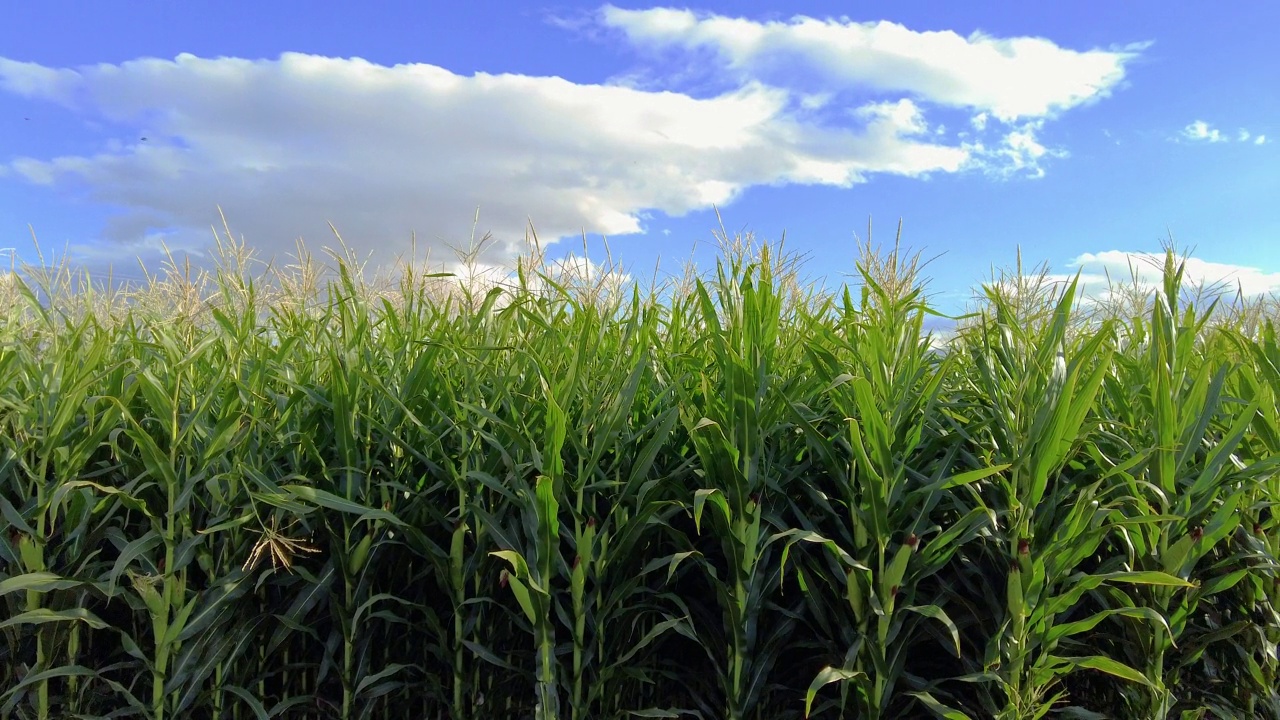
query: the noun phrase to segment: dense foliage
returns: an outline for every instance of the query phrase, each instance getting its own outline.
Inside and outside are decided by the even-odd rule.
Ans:
[[[946,343],[929,336],[917,258],[866,252],[855,290],[805,291],[791,262],[766,248],[728,247],[715,274],[650,291],[526,269],[507,286],[441,292],[450,279],[406,272],[396,292],[374,292],[348,262],[311,304],[303,281],[275,286],[225,268],[208,295],[177,278],[126,306],[82,292],[76,300],[11,278],[0,326],[0,716],[23,718],[669,718],[1106,717],[1280,717],[1277,689],[1280,409],[1280,349],[1271,323],[1248,323],[1185,300],[1178,258],[1168,253],[1163,286],[1125,315],[1086,314],[1075,283],[1043,284],[1031,300],[1018,282],[994,282]]]

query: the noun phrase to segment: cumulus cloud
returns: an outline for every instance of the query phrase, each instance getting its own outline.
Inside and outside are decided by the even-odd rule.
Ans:
[[[1011,128],[991,145],[979,141],[967,145],[974,159],[974,164],[990,176],[1007,178],[1018,175],[1033,178],[1045,177],[1045,169],[1041,164],[1042,160],[1049,158],[1066,158],[1069,154],[1065,149],[1046,147],[1037,137],[1043,126],[1043,120],[1026,122]]]
[[[804,72],[829,89],[867,88],[879,91],[907,93],[921,101],[984,112],[1004,122],[1046,116],[1105,97],[1123,80],[1126,65],[1148,45],[1142,42],[1114,49],[1072,50],[1038,37],[999,38],[977,31],[965,37],[953,31],[915,31],[894,22],[857,22],[796,16],[786,21],[763,22],[671,8],[628,10],[606,5],[600,12],[601,24],[622,32],[632,43],[657,49],[677,48],[711,54],[723,68],[745,77],[768,79]]]
[[[636,278],[617,265],[598,263],[575,252],[553,261],[536,253],[523,259],[524,278],[510,264],[489,264],[470,259],[466,261],[443,263],[442,268],[430,268],[451,273],[453,277],[433,278],[432,288],[459,297],[469,296],[474,301],[483,297],[493,288],[513,288],[520,284],[528,292],[547,297],[556,297],[565,291],[580,301],[608,304],[624,301]],[[512,295],[496,299],[497,307],[505,307]],[[399,280],[398,274],[394,271],[383,275],[394,283]]]
[[[711,97],[511,74],[462,76],[429,64],[380,65],[361,60],[286,53],[273,60],[181,56],[65,69],[0,59],[0,89],[26,97],[56,103],[110,128],[117,137],[92,154],[9,159],[7,170],[31,183],[86,191],[92,199],[123,209],[104,229],[111,246],[87,252],[129,258],[137,251],[155,254],[161,242],[198,252],[209,244],[220,205],[237,231],[267,257],[291,253],[300,235],[312,245],[334,243],[325,221],[332,221],[348,244],[382,262],[408,250],[412,231],[418,231],[418,246],[468,243],[479,206],[479,232],[495,234],[486,261],[508,258],[521,247],[530,217],[544,242],[585,232],[623,234],[641,232],[643,212],[657,210],[673,216],[729,202],[748,186],[792,183],[848,186],[878,172],[912,176],[958,170],[969,160],[969,150],[926,139],[923,116],[911,101],[864,105],[839,127],[808,122],[793,112],[789,91],[750,81]]]
[[[819,19],[798,15],[786,21],[762,21],[670,8],[628,10],[606,5],[596,16],[601,27],[620,33],[630,43],[658,55],[674,53],[688,66],[675,74],[686,80],[701,73],[719,81],[760,82],[770,86],[800,88],[830,106],[852,96],[906,96],[920,112],[931,107],[954,108],[969,112],[969,125],[978,137],[963,144],[971,154],[967,167],[995,177],[1043,177],[1045,159],[1067,157],[1066,150],[1045,145],[1039,136],[1045,122],[1067,110],[1106,98],[1123,82],[1126,67],[1150,43],[1136,43],[1110,49],[1072,50],[1038,37],[998,38],[979,31],[966,36],[950,31],[915,31],[894,22],[853,22],[847,19]],[[966,140],[971,133],[962,130],[957,136]]]
[[[1212,143],[1225,142],[1229,139],[1219,131],[1204,121],[1200,120],[1196,120],[1186,126],[1182,131],[1182,136],[1187,139],[1199,141],[1204,141]]]
[[[1068,155],[1043,138],[1046,119],[1110,95],[1144,45],[1081,51],[1060,47],[1048,39],[914,31],[895,23],[796,18],[783,22],[765,22],[662,8],[632,11],[606,6],[585,21],[559,24],[570,31],[596,36],[620,33],[636,47],[679,54],[692,70],[656,63],[597,85],[515,74],[462,75],[428,64],[381,65],[361,60],[286,53],[275,59],[203,58],[192,55],[66,68],[0,59],[0,92],[61,105],[105,136],[94,152],[48,157],[0,158],[0,176],[77,194],[120,210],[102,228],[106,244],[72,246],[74,259],[97,265],[138,255],[161,259],[165,246],[205,259],[219,205],[253,248],[267,258],[290,254],[299,235],[311,245],[332,244],[331,221],[350,248],[382,265],[408,250],[415,231],[418,249],[461,245],[492,232],[480,263],[501,263],[521,250],[530,219],[543,243],[582,233],[635,234],[655,211],[674,216],[731,202],[751,186],[801,184],[847,187],[881,172],[913,177],[975,169],[993,176],[1041,177],[1044,160]],[[962,111],[961,131],[952,133],[929,116],[938,107]],[[695,89],[686,87],[698,71],[715,79]]]
[[[1162,288],[1163,253],[1132,252],[1116,250],[1094,253],[1085,253],[1073,259],[1068,265],[1079,270],[1084,293],[1094,297],[1107,297],[1109,281],[1122,284],[1135,283],[1141,288],[1152,291]],[[1280,293],[1280,272],[1267,272],[1256,267],[1207,261],[1196,257],[1185,258],[1184,289],[1202,288],[1208,291],[1240,292],[1248,299]]]
[[[1195,120],[1182,129],[1179,138],[1196,142],[1218,143],[1231,142],[1233,138],[1212,126],[1212,124],[1202,120]],[[1266,136],[1261,134],[1255,136],[1248,130],[1244,128],[1239,128],[1236,133],[1233,141],[1258,145],[1266,144],[1267,140]]]
[[[631,286],[634,279],[631,274],[622,269],[606,266],[579,255],[573,254],[563,258],[549,262],[543,270],[544,275],[561,287],[582,296],[617,300],[621,299],[621,293]],[[535,283],[538,287],[542,287],[543,281],[539,278]],[[551,291],[547,286],[544,290]]]

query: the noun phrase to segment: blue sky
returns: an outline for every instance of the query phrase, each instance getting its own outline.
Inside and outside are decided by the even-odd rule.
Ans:
[[[939,306],[955,311],[995,267],[1044,261],[1055,275],[1081,271],[1096,289],[1104,271],[1121,274],[1169,237],[1195,251],[1191,279],[1237,283],[1248,293],[1280,292],[1280,60],[1271,30],[1280,23],[1280,5],[1134,2],[1025,3],[807,2],[778,6],[751,2],[688,5],[370,2],[360,5],[289,2],[44,2],[9,7],[0,30],[0,246],[34,262],[29,224],[46,250],[63,250],[96,273],[111,265],[117,277],[137,277],[137,257],[156,270],[162,244],[203,261],[222,206],[233,229],[264,257],[292,254],[299,236],[313,252],[333,242],[326,221],[375,265],[409,252],[411,233],[441,261],[476,230],[496,237],[483,260],[501,264],[518,251],[529,219],[554,257],[581,250],[584,230],[592,258],[603,258],[600,233],[607,233],[613,258],[640,276],[714,258],[715,205],[729,231],[748,230],[809,256],[808,272],[837,284],[853,267],[856,243],[872,218],[876,241],[889,242],[900,217],[906,245],[936,259],[928,268]]]

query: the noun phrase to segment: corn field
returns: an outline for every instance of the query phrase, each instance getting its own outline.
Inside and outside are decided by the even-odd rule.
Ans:
[[[1280,513],[1280,349],[1273,321],[1187,297],[1180,259],[1168,251],[1161,288],[1121,312],[1098,312],[1074,282],[1044,284],[1032,295],[993,281],[944,343],[924,329],[930,310],[919,259],[866,246],[853,286],[824,292],[800,282],[796,261],[771,245],[726,245],[715,271],[656,288],[568,282],[527,263],[508,283],[457,289],[448,278],[408,270],[390,292],[371,287],[343,257],[323,284],[306,268],[273,284],[229,264],[210,277],[210,292],[177,274],[125,299],[46,276],[43,286],[10,276],[0,319],[0,718],[409,718],[574,720],[628,718],[1280,718]]]

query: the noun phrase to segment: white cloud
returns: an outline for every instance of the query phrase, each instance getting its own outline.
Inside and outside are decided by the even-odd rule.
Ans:
[[[599,14],[602,25],[622,31],[633,44],[659,49],[671,47],[711,53],[723,67],[744,77],[765,80],[798,72],[815,75],[828,89],[864,89],[907,93],[921,101],[982,111],[1006,122],[1049,115],[1105,97],[1123,80],[1126,64],[1149,44],[1132,44],[1119,49],[1078,51],[1060,47],[1048,39],[1032,37],[998,38],[978,31],[966,37],[951,31],[915,31],[888,21],[858,23],[843,19],[817,19],[798,15],[787,21],[762,22],[670,8],[628,10],[606,5]]]
[[[1162,288],[1163,253],[1130,252],[1118,250],[1110,250],[1097,253],[1085,253],[1072,260],[1068,265],[1080,270],[1084,292],[1095,297],[1107,297],[1108,273],[1112,281],[1123,285],[1135,280],[1140,287],[1152,291]],[[1266,272],[1256,267],[1213,262],[1194,257],[1185,258],[1184,289],[1190,290],[1197,287],[1234,293],[1238,290],[1246,297],[1258,297],[1280,292],[1280,272]]]
[[[1202,120],[1196,120],[1185,127],[1182,131],[1182,136],[1192,140],[1206,141],[1211,143],[1224,142],[1228,140],[1221,132]]]
[[[768,22],[669,8],[630,10],[605,5],[598,17],[601,27],[621,32],[630,43],[651,51],[675,50],[689,66],[672,72],[685,81],[707,73],[713,82],[757,82],[779,87],[802,88],[805,108],[814,104],[806,98],[820,97],[824,108],[855,97],[898,95],[910,102],[911,114],[895,116],[899,127],[923,126],[926,106],[960,107],[971,111],[969,122],[978,139],[964,129],[955,135],[970,154],[962,168],[979,170],[992,177],[1043,177],[1045,159],[1067,157],[1065,150],[1044,145],[1038,137],[1045,120],[1063,111],[1107,97],[1123,80],[1126,64],[1149,44],[1138,43],[1117,49],[1079,51],[1063,48],[1044,38],[997,38],[978,32],[965,37],[953,32],[918,32],[892,22],[854,23],[845,18],[821,20],[803,16]],[[871,106],[888,107],[895,101],[881,101]],[[933,133],[946,133],[939,124]],[[865,117],[865,106],[855,112]]]
[[[65,103],[69,104],[73,103],[74,89],[79,83],[79,76],[74,70],[49,68],[36,63],[15,61],[0,57],[0,90],[19,95],[47,97],[58,96]]]
[[[1036,135],[1043,128],[1043,120],[1025,122],[1013,127],[991,145],[978,141],[965,145],[971,154],[970,166],[980,169],[989,177],[1008,178],[1018,176],[1034,179],[1044,177],[1045,171],[1040,162],[1049,158],[1066,158],[1069,154],[1065,149],[1046,147]]]
[[[1232,141],[1231,137],[1215,128],[1211,124],[1201,120],[1195,120],[1183,128],[1179,137],[1194,141],[1220,143]],[[1236,134],[1234,140],[1238,142],[1245,142],[1257,145],[1265,144],[1267,140],[1265,135],[1254,135],[1248,130],[1244,128],[1239,128]]]
[[[563,287],[579,292],[615,294],[631,285],[634,279],[630,274],[622,270],[604,266],[580,255],[573,254],[564,258],[549,262],[543,272],[552,280]]]
[[[620,235],[640,231],[646,209],[676,215],[730,201],[749,185],[807,183],[847,186],[877,172],[915,176],[965,167],[970,150],[936,143],[921,136],[928,125],[911,100],[864,106],[842,127],[819,126],[793,114],[789,91],[752,82],[710,98],[616,86],[576,84],[561,78],[479,74],[467,77],[427,64],[384,66],[365,61],[288,53],[275,60],[207,59],[191,55],[62,69],[0,59],[0,87],[12,93],[58,103],[93,121],[104,121],[131,141],[108,141],[96,154],[10,160],[8,170],[32,183],[89,190],[91,198],[123,209],[104,230],[115,244],[93,252],[127,258],[140,249],[155,255],[159,241],[197,251],[209,244],[220,204],[235,230],[266,257],[291,253],[300,234],[311,247],[334,243],[325,221],[332,221],[349,246],[381,263],[409,249],[411,232],[418,231],[418,247],[468,243],[476,210],[480,207],[479,235],[490,229],[498,239],[484,260],[507,259],[522,243],[529,217],[544,242],[586,231]]]
[[[1056,148],[1052,149],[1045,146],[1037,139],[1036,134],[1041,128],[1043,122],[1028,122],[1005,135],[1000,145],[993,153],[1005,162],[992,164],[995,172],[1009,174],[1022,172],[1032,177],[1043,177],[1045,173],[1039,162],[1046,157],[1061,158],[1068,156],[1067,151]]]

